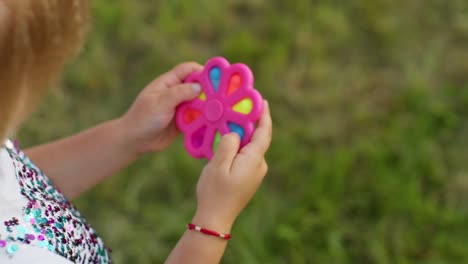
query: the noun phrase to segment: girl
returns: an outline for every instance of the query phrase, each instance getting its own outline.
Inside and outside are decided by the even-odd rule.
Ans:
[[[88,7],[86,0],[0,0],[0,140],[5,139],[0,148],[0,263],[111,263],[110,253],[101,239],[69,201],[135,160],[144,154],[163,150],[172,142],[177,133],[174,123],[174,109],[181,102],[197,97],[200,91],[200,85],[181,83],[191,72],[201,70],[202,66],[195,63],[183,63],[154,80],[142,91],[128,111],[122,116],[74,136],[29,149],[24,153],[6,137],[15,131],[41,98],[47,86],[58,74],[69,56],[75,54],[85,33]],[[239,214],[253,196],[266,173],[267,167],[264,157],[271,140],[271,121],[268,105],[265,101],[265,110],[251,142],[238,152],[240,138],[234,133],[224,136],[213,159],[203,169],[197,185],[197,209],[189,228],[183,235],[167,259],[167,263],[218,263],[224,252],[232,225]]]

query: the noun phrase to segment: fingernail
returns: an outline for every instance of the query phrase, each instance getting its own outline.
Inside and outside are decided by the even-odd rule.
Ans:
[[[192,89],[197,93],[199,93],[201,91],[201,87],[200,84],[196,83],[195,83],[193,84],[192,85]]]

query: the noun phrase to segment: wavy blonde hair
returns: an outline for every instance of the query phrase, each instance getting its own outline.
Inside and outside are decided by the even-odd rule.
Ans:
[[[88,15],[88,0],[0,0],[0,142],[13,128],[14,130],[26,116],[38,103],[53,80],[57,78],[68,58],[77,54],[86,31]]]

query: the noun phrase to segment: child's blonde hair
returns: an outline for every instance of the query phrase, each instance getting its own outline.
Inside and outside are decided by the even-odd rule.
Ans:
[[[0,142],[13,127],[17,125],[40,100],[52,80],[57,77],[69,56],[77,53],[86,30],[86,26],[88,6],[87,0],[0,0]]]

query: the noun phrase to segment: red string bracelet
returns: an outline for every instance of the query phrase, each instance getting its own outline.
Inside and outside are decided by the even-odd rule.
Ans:
[[[229,234],[218,233],[218,232],[201,227],[191,223],[190,222],[187,226],[189,230],[194,230],[200,232],[204,234],[218,237],[223,239],[228,240],[231,238],[231,235]]]

